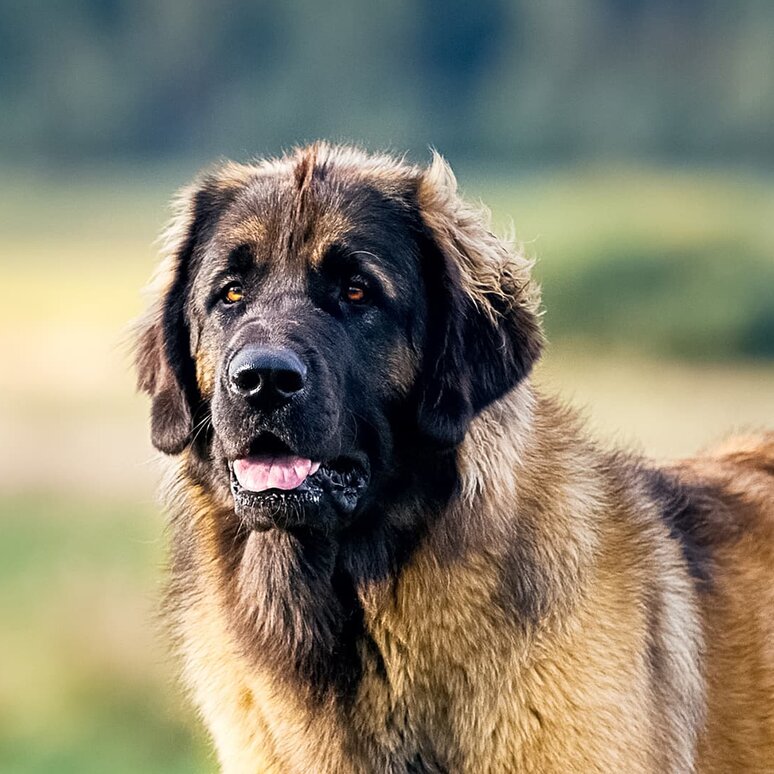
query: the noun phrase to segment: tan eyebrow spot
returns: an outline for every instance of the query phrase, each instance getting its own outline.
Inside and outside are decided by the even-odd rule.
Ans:
[[[264,220],[256,216],[249,216],[239,220],[229,228],[229,236],[235,243],[254,244],[267,238],[268,234],[268,227]]]
[[[356,250],[349,253],[352,255],[361,255],[373,259],[366,262],[369,272],[379,280],[387,297],[394,301],[397,297],[397,290],[393,281],[389,275],[384,271],[380,264],[379,256],[369,251],[361,250]]]
[[[312,236],[309,240],[309,261],[312,266],[319,265],[331,245],[340,240],[352,229],[352,223],[344,213],[335,211],[322,212],[316,217],[312,232]]]

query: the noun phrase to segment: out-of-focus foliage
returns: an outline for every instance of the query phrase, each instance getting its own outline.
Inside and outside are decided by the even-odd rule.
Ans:
[[[653,167],[597,167],[527,178],[521,185],[493,179],[472,188],[493,206],[500,225],[513,218],[517,236],[524,242],[526,252],[537,259],[535,272],[542,283],[546,326],[551,339],[596,351],[636,352],[657,357],[724,360],[774,357],[774,189],[765,178],[731,172]]]
[[[454,159],[536,162],[594,155],[623,155],[770,161],[774,156],[774,4],[766,0],[478,0],[397,0],[361,1],[269,0],[1,0],[0,9],[0,155],[18,161],[69,162],[168,156],[205,158],[271,152],[298,141],[322,136],[418,150],[434,144]]]

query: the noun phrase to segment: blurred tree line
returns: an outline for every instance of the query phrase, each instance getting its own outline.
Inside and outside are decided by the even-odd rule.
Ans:
[[[774,3],[769,0],[344,0],[331,4],[308,0],[0,0],[0,156],[17,162],[76,163],[84,161],[192,158],[274,152],[295,142],[322,136],[423,151],[431,143],[457,160],[560,160],[603,155],[769,162],[774,156]]]

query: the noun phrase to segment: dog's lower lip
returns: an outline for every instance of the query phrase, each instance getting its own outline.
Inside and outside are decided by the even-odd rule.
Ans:
[[[289,515],[296,519],[304,513],[295,510],[299,505],[304,509],[318,507],[325,496],[341,516],[347,517],[354,512],[370,480],[370,466],[365,458],[340,457],[317,465],[299,485],[293,488],[265,488],[259,491],[252,491],[242,486],[234,468],[238,460],[228,461],[231,483],[231,489],[237,513],[253,528],[268,529],[274,526],[290,527]]]

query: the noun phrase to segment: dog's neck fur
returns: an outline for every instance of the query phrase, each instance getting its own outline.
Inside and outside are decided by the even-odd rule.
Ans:
[[[536,627],[548,625],[560,607],[566,607],[577,592],[591,548],[590,530],[583,528],[583,513],[568,514],[574,525],[560,525],[563,548],[548,562],[533,557],[533,545],[558,544],[548,533],[558,525],[540,524],[541,471],[557,470],[556,452],[538,445],[532,435],[544,412],[557,409],[537,400],[527,382],[477,416],[456,456],[460,488],[424,532],[415,531],[410,512],[390,515],[410,526],[411,543],[393,525],[369,542],[339,541],[331,537],[291,535],[278,530],[241,535],[233,513],[214,509],[204,489],[199,489],[199,511],[205,530],[177,523],[176,545],[189,547],[177,556],[172,596],[184,639],[195,642],[198,626],[186,621],[186,607],[205,606],[223,629],[220,639],[226,639],[249,675],[260,674],[274,696],[290,697],[309,722],[322,707],[331,708],[345,722],[355,704],[362,709],[374,692],[367,687],[374,679],[388,685],[396,703],[405,691],[413,690],[407,682],[409,671],[444,694],[440,676],[413,663],[427,647],[440,647],[436,627],[444,624],[445,597],[454,589],[458,606],[461,593],[475,609],[489,600],[513,638],[507,647],[523,652]],[[479,648],[503,649],[505,642],[486,642],[475,632],[457,631],[439,641],[454,647],[439,663],[452,663]],[[521,501],[519,513],[504,513],[491,503]],[[577,486],[577,476],[565,466],[560,473],[570,486]],[[491,465],[509,474],[494,477],[486,468]],[[414,507],[427,519],[427,504],[417,502]],[[428,714],[444,703],[428,702]],[[410,739],[410,728],[400,732]],[[573,431],[567,423],[565,437]]]
[[[200,508],[210,512],[202,516],[211,526],[210,538],[196,550],[198,561],[221,572],[228,595],[229,617],[247,655],[255,655],[264,665],[319,688],[329,683],[342,695],[356,682],[360,668],[358,650],[369,627],[367,618],[381,609],[380,594],[388,594],[400,580],[400,572],[420,548],[439,562],[453,562],[466,553],[477,550],[499,550],[513,542],[514,514],[503,514],[501,523],[493,522],[490,515],[497,509],[482,507],[485,500],[512,501],[526,457],[534,455],[530,440],[535,417],[535,396],[529,382],[525,382],[475,418],[456,455],[457,487],[448,503],[431,503],[406,497],[399,513],[365,515],[376,526],[370,531],[343,537],[313,533],[290,534],[282,531],[242,533],[233,513],[212,507],[206,492],[200,489]],[[458,502],[470,516],[464,520],[456,518]],[[427,524],[427,514],[437,509],[436,523]],[[184,536],[176,542],[190,547],[191,536]],[[487,514],[487,524],[475,521],[478,514]],[[501,473],[496,476],[488,469],[493,466]],[[533,600],[542,610],[543,602]],[[186,525],[177,525],[187,534]]]

